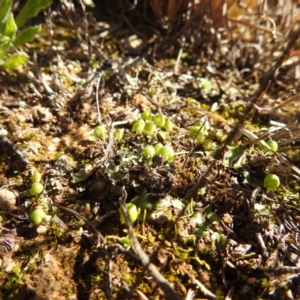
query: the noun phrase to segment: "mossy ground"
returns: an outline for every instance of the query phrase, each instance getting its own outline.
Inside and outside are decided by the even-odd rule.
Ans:
[[[290,27],[281,28],[276,41],[268,31],[257,34],[257,28],[234,27],[229,41],[230,29],[221,31],[220,48],[214,48],[215,37],[207,37],[198,48],[186,47],[180,61],[179,70],[173,70],[179,49],[168,43],[158,51],[152,43],[137,53],[123,41],[134,34],[132,26],[121,29],[124,21],[105,18],[97,9],[86,15],[80,10],[64,10],[57,5],[44,21],[44,34],[24,48],[33,58],[35,52],[37,61],[13,73],[1,72],[1,95],[0,112],[1,128],[11,143],[1,142],[1,187],[12,191],[17,195],[15,207],[9,211],[1,211],[0,299],[34,299],[35,295],[49,299],[165,299],[162,292],[131,250],[126,226],[120,222],[118,185],[122,185],[128,195],[127,202],[132,201],[139,207],[140,216],[133,228],[143,249],[178,294],[184,299],[191,289],[197,299],[203,298],[207,289],[212,299],[267,299],[295,299],[299,297],[299,190],[299,102],[293,101],[277,110],[264,112],[253,109],[245,129],[256,135],[258,140],[242,133],[239,139],[227,146],[221,159],[215,159],[216,151],[223,146],[229,133],[241,119],[262,78],[275,60],[271,51],[283,46]],[[262,108],[275,107],[296,94],[300,89],[296,71],[292,61],[281,67],[261,103]],[[169,133],[158,126],[154,134],[134,133],[131,127],[144,111],[162,114],[175,125]],[[143,158],[143,148],[159,143],[171,146],[176,154],[173,160],[165,161],[158,154],[151,158]],[[31,205],[41,205],[52,218],[41,227],[34,226],[29,219]],[[41,173],[44,190],[40,196],[24,197],[32,184],[30,179],[33,168]],[[95,99],[98,92],[102,123],[107,126],[108,136],[104,138],[91,138],[91,132],[99,123]],[[275,191],[267,191],[263,186],[263,179],[268,172],[280,176],[281,186]],[[279,144],[278,152],[288,163],[273,153],[260,150],[257,143],[271,138]],[[205,127],[205,136],[199,143],[188,134],[194,125]],[[124,135],[120,141],[113,138],[113,128],[124,128]],[[259,47],[252,46],[263,39]],[[299,51],[299,39],[294,48]],[[246,30],[251,37],[242,35]]]

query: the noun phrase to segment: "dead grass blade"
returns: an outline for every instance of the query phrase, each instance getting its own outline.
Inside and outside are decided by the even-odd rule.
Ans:
[[[236,141],[240,138],[243,133],[244,135],[244,130],[247,121],[251,116],[255,108],[261,104],[264,95],[273,81],[277,70],[278,70],[289,56],[300,35],[300,26],[293,32],[292,32],[291,36],[287,37],[287,45],[283,51],[283,54],[279,58],[270,68],[261,81],[260,87],[254,96],[253,99],[245,110],[244,115],[240,119],[238,123],[228,135],[224,143],[223,147],[216,152],[215,158],[221,158],[225,149],[227,145],[234,141]]]

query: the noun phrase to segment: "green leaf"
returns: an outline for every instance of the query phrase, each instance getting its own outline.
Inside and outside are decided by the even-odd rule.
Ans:
[[[28,0],[23,8],[19,14],[16,19],[16,23],[18,27],[21,27],[24,23],[28,22],[26,21],[31,18],[36,16],[39,12],[48,7],[52,4],[52,0]]]
[[[195,228],[194,233],[196,236],[201,238],[207,235],[209,233],[205,230],[203,229],[205,228],[200,227],[199,228]]]
[[[0,32],[2,35],[11,39],[13,39],[16,33],[17,29],[17,27],[12,13],[11,12],[7,20],[4,24],[2,24],[1,28],[1,32]]]
[[[39,31],[40,33],[42,28],[41,25],[38,25],[34,26],[30,26],[19,33],[14,40],[13,43],[14,46],[19,46],[17,45],[23,44],[33,39],[37,33],[38,35]]]
[[[71,175],[74,183],[78,183],[83,181],[85,180],[93,174],[94,170],[91,165],[86,165],[84,169],[82,169],[77,173],[72,173]]]
[[[226,247],[226,240],[227,240],[226,236],[222,233],[214,232],[211,237],[213,241],[214,241],[216,246],[222,251],[224,251]]]
[[[220,219],[219,215],[213,212],[209,212],[211,213],[208,213],[207,218],[212,224],[216,224],[219,223]]]
[[[118,238],[118,241],[125,247],[130,247],[131,244],[130,239],[127,235],[126,237],[124,237]]]
[[[0,0],[0,23],[5,23],[11,11],[12,4],[12,0]]]
[[[24,52],[18,52],[20,53],[15,53],[13,54],[7,59],[6,60],[2,66],[1,66],[2,68],[7,70],[14,69],[22,65],[27,63],[29,59],[28,55]]]
[[[127,203],[126,206],[129,218],[132,224],[137,220],[138,216],[138,211],[136,205],[132,203]],[[118,210],[120,216],[120,220],[121,224],[125,224],[126,223],[125,218],[125,216],[121,207]]]

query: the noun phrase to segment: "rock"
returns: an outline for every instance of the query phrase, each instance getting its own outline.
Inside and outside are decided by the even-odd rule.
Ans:
[[[16,194],[11,191],[7,189],[1,189],[0,192],[0,210],[7,212],[10,211],[14,210],[16,207]]]

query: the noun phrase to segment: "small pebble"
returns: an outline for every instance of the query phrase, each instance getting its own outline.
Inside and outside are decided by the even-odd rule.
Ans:
[[[46,234],[48,230],[46,226],[42,225],[40,225],[36,230],[39,235],[45,235]]]
[[[14,210],[16,207],[16,194],[11,191],[7,189],[1,189],[0,192],[0,210],[7,212]]]

